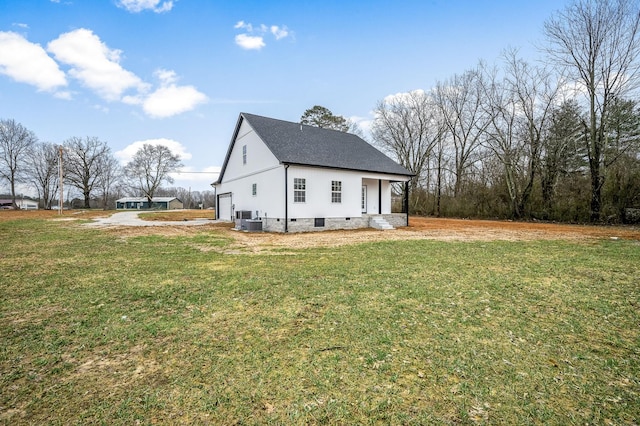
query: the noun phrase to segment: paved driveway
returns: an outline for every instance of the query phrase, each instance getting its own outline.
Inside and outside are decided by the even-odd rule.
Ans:
[[[85,224],[85,226],[92,227],[125,226],[196,226],[214,223],[214,221],[210,219],[197,219],[185,221],[149,221],[140,219],[138,216],[141,212],[130,211],[125,212],[119,212],[105,218],[94,218],[93,222]]]

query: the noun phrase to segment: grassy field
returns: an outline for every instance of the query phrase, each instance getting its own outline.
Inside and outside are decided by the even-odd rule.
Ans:
[[[384,241],[330,248],[268,249],[257,254],[229,248],[234,243],[228,232],[201,229],[174,236],[124,236],[115,231],[82,228],[74,221],[0,220],[0,423],[9,424],[425,424],[637,424],[640,414],[640,244],[636,241],[614,240],[503,242]]]

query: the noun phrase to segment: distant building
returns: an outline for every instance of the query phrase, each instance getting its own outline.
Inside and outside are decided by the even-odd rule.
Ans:
[[[184,207],[182,201],[175,197],[153,197],[151,205],[150,206],[147,197],[127,197],[116,200],[116,209],[138,209],[142,210],[159,209],[164,210],[183,209]]]
[[[37,201],[25,198],[16,198],[16,203],[19,209],[26,210],[36,210],[39,208],[39,204]],[[13,208],[13,203],[11,199],[0,199],[0,209],[9,209]]]

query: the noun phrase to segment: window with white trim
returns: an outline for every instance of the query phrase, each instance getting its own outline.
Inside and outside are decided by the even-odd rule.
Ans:
[[[331,184],[331,202],[334,203],[341,203],[342,187],[342,182],[340,181],[332,181]]]
[[[306,202],[306,178],[294,178],[294,203],[302,203]]]
[[[243,163],[244,164],[248,163],[247,162],[247,145],[243,145],[242,149]]]
[[[257,183],[253,183],[252,186],[252,196],[256,196],[257,194]]]

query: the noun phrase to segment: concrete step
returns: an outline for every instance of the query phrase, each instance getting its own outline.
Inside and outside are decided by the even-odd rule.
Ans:
[[[371,218],[370,222],[370,226],[376,229],[387,230],[391,230],[395,229],[394,227],[387,222],[384,218],[379,216],[376,216]]]

